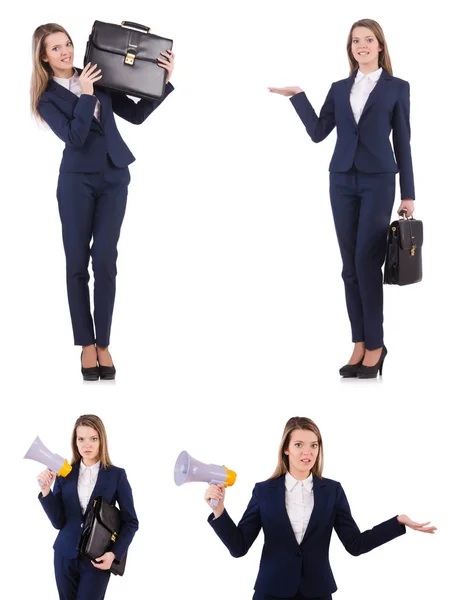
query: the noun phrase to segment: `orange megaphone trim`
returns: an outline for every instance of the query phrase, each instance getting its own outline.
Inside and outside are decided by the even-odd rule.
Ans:
[[[223,465],[226,470],[227,474],[226,475],[225,487],[231,486],[235,483],[237,475],[234,471],[230,470],[224,465]]]
[[[72,471],[72,467],[65,458],[65,461],[59,472],[57,474],[58,476],[62,476],[65,477]]]

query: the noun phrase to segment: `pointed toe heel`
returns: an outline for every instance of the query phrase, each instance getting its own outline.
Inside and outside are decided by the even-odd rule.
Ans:
[[[339,373],[341,377],[346,378],[353,378],[357,377],[358,372],[361,367],[362,363],[362,361],[358,362],[360,363],[353,364],[349,364],[345,365],[339,369]]]

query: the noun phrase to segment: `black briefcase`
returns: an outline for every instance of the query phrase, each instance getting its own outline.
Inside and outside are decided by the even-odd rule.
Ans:
[[[102,78],[95,84],[101,88],[123,92],[134,97],[150,99],[160,99],[164,93],[167,71],[156,62],[158,58],[166,60],[160,53],[172,49],[173,41],[150,33],[149,27],[126,21],[119,25],[95,21],[87,43],[84,61],[84,66],[89,63],[98,65],[102,70]]]
[[[92,561],[98,558],[108,551],[114,552],[115,548],[114,544],[121,528],[121,519],[120,512],[118,508],[109,504],[102,496],[98,496],[93,501],[87,512],[83,530],[79,541],[78,548],[79,553],[89,557]],[[114,560],[111,566],[110,570],[113,574],[123,576],[125,568],[127,555],[127,552],[120,561]]]
[[[392,222],[389,228],[387,240],[387,250],[384,271],[384,283],[389,284],[394,284],[402,286],[419,282],[422,280],[422,256],[423,234],[423,222],[412,218],[405,218]]]

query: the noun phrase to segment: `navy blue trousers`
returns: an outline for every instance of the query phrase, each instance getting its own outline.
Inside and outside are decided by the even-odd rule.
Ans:
[[[110,576],[110,571],[105,571],[97,569],[93,566],[88,558],[80,555],[76,558],[66,558],[55,551],[54,560],[55,576],[60,600],[104,600],[105,594]]]
[[[127,199],[127,190],[130,179],[129,168],[116,168],[106,154],[106,163],[103,171],[94,173],[60,173],[57,194],[66,260],[67,291],[75,345],[90,345],[95,343],[103,347],[109,345],[116,288],[116,277],[117,245],[125,212]],[[89,278],[88,267],[91,254],[94,279],[94,325],[90,309]]]
[[[383,346],[383,288],[382,267],[385,260],[387,234],[395,197],[395,175],[391,173],[367,174],[354,169],[345,173],[330,173],[330,197],[335,226],[343,264],[342,275],[344,282],[347,308],[351,325],[353,342],[365,342],[366,349],[373,350]]]

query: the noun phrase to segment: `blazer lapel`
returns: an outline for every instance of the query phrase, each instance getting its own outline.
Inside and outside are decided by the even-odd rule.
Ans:
[[[65,485],[68,496],[68,500],[72,505],[72,512],[73,510],[75,515],[80,509],[80,505],[78,495],[78,483],[80,463],[79,461],[72,465],[72,469],[68,476],[65,479]]]
[[[88,505],[89,507],[96,496],[102,496],[105,489],[107,485],[109,477],[109,471],[101,466],[99,471],[96,483],[90,498]]]
[[[77,101],[77,96],[70,91],[70,90],[59,84],[52,79],[48,82],[47,91],[51,91],[59,96],[65,100],[71,102],[74,107]]]
[[[387,72],[383,70],[380,77],[371,93],[368,98],[363,109],[359,122],[363,117],[365,113],[382,95],[386,93],[387,89],[388,82],[394,78]]]
[[[288,539],[297,547],[298,543],[293,531],[292,526],[287,513],[285,497],[286,490],[285,483],[285,474],[273,481],[273,491],[274,497],[271,501],[275,507],[276,511],[277,526],[280,527]]]
[[[315,529],[317,524],[322,518],[326,504],[327,496],[326,486],[323,480],[313,475],[313,484],[314,506],[307,528],[301,543],[302,545]]]
[[[355,126],[356,126],[355,118],[352,109],[350,98],[352,87],[354,83],[357,72],[356,70],[349,78],[344,81],[344,88],[343,101],[346,105],[345,109],[350,118]]]

